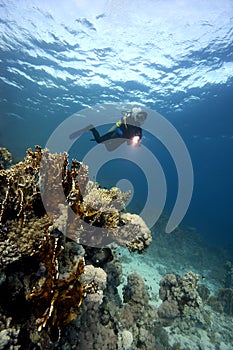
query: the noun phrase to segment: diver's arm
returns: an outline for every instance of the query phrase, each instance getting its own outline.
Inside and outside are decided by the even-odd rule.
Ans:
[[[111,129],[109,129],[109,132],[115,131],[118,127],[119,129],[122,124],[124,124],[127,129],[127,118],[126,113],[120,120],[115,123]]]
[[[126,129],[127,127],[127,117],[128,117],[126,113],[122,118],[122,120],[125,126]]]

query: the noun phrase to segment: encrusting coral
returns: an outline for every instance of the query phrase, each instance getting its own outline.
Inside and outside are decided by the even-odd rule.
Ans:
[[[170,325],[174,319],[183,315],[187,307],[191,309],[199,308],[202,304],[202,301],[197,291],[198,287],[199,276],[191,271],[189,271],[183,276],[172,274],[167,274],[160,283],[159,295],[163,302],[158,309],[158,314],[161,320],[164,325]]]

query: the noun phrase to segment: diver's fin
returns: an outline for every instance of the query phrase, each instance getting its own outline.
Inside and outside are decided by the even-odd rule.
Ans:
[[[91,124],[86,127],[82,129],[78,130],[73,133],[69,135],[69,139],[72,139],[70,140],[77,138],[83,134],[85,132],[91,129],[92,127],[93,129],[93,125]]]

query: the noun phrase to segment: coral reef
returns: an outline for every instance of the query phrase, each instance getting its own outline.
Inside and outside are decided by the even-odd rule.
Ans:
[[[141,253],[145,251],[152,241],[152,239],[150,231],[141,217],[135,214],[123,213],[121,216],[121,220],[123,224],[118,231],[120,231],[119,236],[120,240],[118,241],[121,246],[127,247],[130,252],[138,251],[136,252]]]
[[[37,318],[38,330],[39,331],[46,326],[48,326],[50,337],[54,341],[58,339],[60,331],[69,323],[76,318],[79,308],[85,297],[87,292],[93,288],[95,291],[95,286],[92,282],[89,286],[81,281],[81,276],[84,272],[84,258],[80,259],[76,268],[67,279],[59,279],[59,268],[58,257],[64,248],[58,242],[58,238],[47,236],[42,242],[42,244],[34,254],[39,254],[40,261],[44,266],[46,270],[46,275],[39,289],[35,288],[27,295],[27,299],[33,301],[33,312]]]
[[[59,155],[51,155],[47,152],[43,151],[42,165],[40,172],[40,186],[43,190],[42,196],[46,211],[53,219],[54,224],[61,226],[64,234],[79,243],[90,246],[99,247],[105,247],[112,243],[128,247],[128,249],[143,252],[151,242],[151,233],[141,218],[137,215],[128,218],[126,213],[121,213],[125,207],[125,203],[129,195],[128,193],[123,193],[115,187],[109,190],[101,189],[98,184],[94,183],[88,179],[88,170],[85,165],[75,160],[72,160],[71,169],[68,168],[68,159],[67,154]],[[69,205],[64,206],[66,200]]]
[[[148,294],[145,288],[144,283],[142,279],[138,274],[135,273],[130,275],[127,278],[127,285],[124,286],[123,293],[123,298],[124,302],[129,304],[137,305],[138,307],[139,313],[141,308],[140,309],[139,304],[142,307],[148,304],[149,300]]]
[[[123,302],[124,300],[123,308],[121,314],[121,321],[123,327],[131,332],[133,336],[133,348],[140,349],[155,349],[156,335],[155,328],[158,322],[157,309],[149,304],[149,296],[147,291],[143,280],[137,273],[133,273],[127,277],[127,285],[124,286],[123,293]]]
[[[159,337],[157,333],[158,328],[156,324],[157,320],[156,308],[149,305],[149,299],[144,282],[140,276],[135,273],[129,276],[127,284],[124,289],[124,297],[123,304],[119,297],[117,289],[121,272],[117,267],[119,263],[117,257],[114,252],[112,261],[107,263],[105,267],[107,274],[107,284],[105,289],[103,302],[99,308],[90,299],[82,305],[82,313],[73,326],[68,329],[66,336],[69,339],[70,349],[75,345],[80,349],[88,349],[95,350],[99,349],[124,350],[138,349],[147,350],[154,350],[156,343],[161,345]],[[171,349],[166,341],[163,347],[157,347],[163,349]],[[74,335],[78,335],[78,342]],[[110,275],[114,270],[114,276]]]
[[[11,264],[15,261],[19,260],[22,256],[27,255],[31,255],[35,249],[37,249],[41,242],[44,238],[46,234],[48,227],[51,222],[49,218],[45,215],[44,217],[38,218],[35,217],[27,220],[22,227],[17,220],[8,220],[7,225],[0,226],[0,268],[6,268],[8,264]]]
[[[0,349],[16,349],[17,347],[16,342],[17,344],[17,339],[19,331],[16,331],[16,330],[12,328],[7,328],[9,329],[4,329],[1,331],[0,332]]]
[[[150,231],[142,219],[137,215],[125,212],[125,203],[129,195],[114,187],[108,190],[89,180],[87,167],[74,159],[69,167],[67,154],[51,154],[37,146],[35,151],[28,150],[25,160],[0,172],[0,349],[63,350],[81,349],[90,350],[163,350],[188,349],[189,345],[176,336],[177,329],[187,335],[208,329],[215,316],[203,311],[200,295],[209,304],[210,298],[208,289],[203,285],[198,285],[198,276],[190,271],[183,276],[172,274],[166,275],[160,283],[160,297],[163,303],[159,306],[151,305],[149,291],[140,275],[136,263],[134,273],[129,272],[122,290],[122,249],[115,249],[116,244],[133,252],[144,253],[152,240]],[[224,289],[215,296],[216,303],[221,306],[221,310],[231,315],[232,297],[229,293],[231,278],[231,272],[226,277]],[[211,337],[221,345],[221,340],[216,340],[219,329],[215,328]],[[230,336],[225,325],[226,342]]]
[[[9,170],[0,170],[0,198],[1,202],[0,217],[0,224],[3,225],[7,222],[16,220],[21,227],[23,227],[24,221],[30,220],[32,218],[36,217],[38,218],[43,216],[45,212],[41,198],[38,184],[39,178],[40,160],[41,162],[42,154],[41,150],[38,146],[35,153],[28,149],[27,155],[24,162],[21,162],[13,166]]]
[[[124,350],[130,350],[133,342],[133,336],[131,332],[127,330],[120,331],[118,337],[119,347],[123,347]]]
[[[1,315],[0,319],[1,349],[12,348],[50,349],[66,345],[66,336],[75,338],[73,342],[81,348],[89,343],[92,349],[106,348],[130,349],[132,343],[139,338],[139,327],[135,338],[135,331],[129,330],[127,321],[120,327],[121,310],[122,306],[116,287],[120,282],[121,267],[113,248],[105,247],[106,243],[117,243],[133,251],[144,252],[152,240],[150,231],[138,215],[122,213],[128,194],[121,193],[119,189],[113,188],[109,190],[103,189],[88,179],[88,170],[85,165],[75,160],[68,167],[68,154],[51,154],[37,146],[34,152],[29,149],[24,161],[0,172],[0,291],[1,295],[0,306]],[[101,247],[91,247],[84,242],[90,242],[90,237],[96,240]],[[70,207],[75,215],[75,220],[70,220]],[[73,335],[72,329],[77,331],[78,337]]]
[[[163,302],[158,309],[158,314],[161,320],[164,325],[170,325],[174,319],[183,315],[186,310],[187,312],[187,306],[189,309],[194,308],[198,308],[203,304],[197,290],[198,284],[199,276],[191,271],[189,271],[182,277],[178,275],[172,274],[167,274],[160,283],[159,295]]]
[[[151,243],[151,234],[142,219],[135,215],[121,213],[118,209],[124,208],[123,204],[127,197],[117,189],[103,190],[89,182],[88,177],[87,167],[73,159],[70,170],[68,166],[68,154],[51,154],[46,150],[42,151],[37,145],[35,152],[28,150],[25,160],[13,166],[8,170],[1,170],[0,175],[0,198],[1,202],[0,213],[0,231],[1,251],[4,252],[1,261],[2,266],[13,259],[17,259],[25,253],[30,255],[40,244],[48,228],[52,231],[56,228],[78,243],[91,243],[92,236],[99,245],[113,242],[127,246],[131,250],[143,251]],[[75,220],[69,220],[69,213],[67,208],[64,204],[64,197],[75,214]],[[101,234],[98,234],[98,228],[101,228]],[[62,183],[62,194],[60,189]],[[108,204],[110,209],[106,210]]]

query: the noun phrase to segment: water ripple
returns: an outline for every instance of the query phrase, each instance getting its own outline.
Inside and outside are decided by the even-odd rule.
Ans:
[[[97,4],[90,6],[90,2],[77,4],[71,0],[67,5],[56,6],[54,1],[47,2],[36,0],[30,2],[22,1],[15,4],[2,0],[0,28],[1,59],[0,63],[2,84],[22,89],[32,84],[35,92],[44,89],[57,89],[57,93],[65,100],[64,91],[70,91],[76,104],[77,95],[85,104],[86,94],[82,96],[81,91],[99,87],[99,101],[104,101],[113,95],[115,99],[136,100],[146,104],[159,103],[166,97],[182,93],[187,94],[193,89],[232,82],[233,70],[233,20],[232,16],[233,4],[230,0],[224,0],[220,7],[217,1],[211,2],[211,6],[198,1],[187,6],[180,1],[156,2],[150,0],[132,3],[127,0],[124,8],[119,1],[101,1]],[[184,96],[180,106],[188,99]],[[73,94],[75,88],[78,94]],[[46,96],[45,90],[42,96]]]

